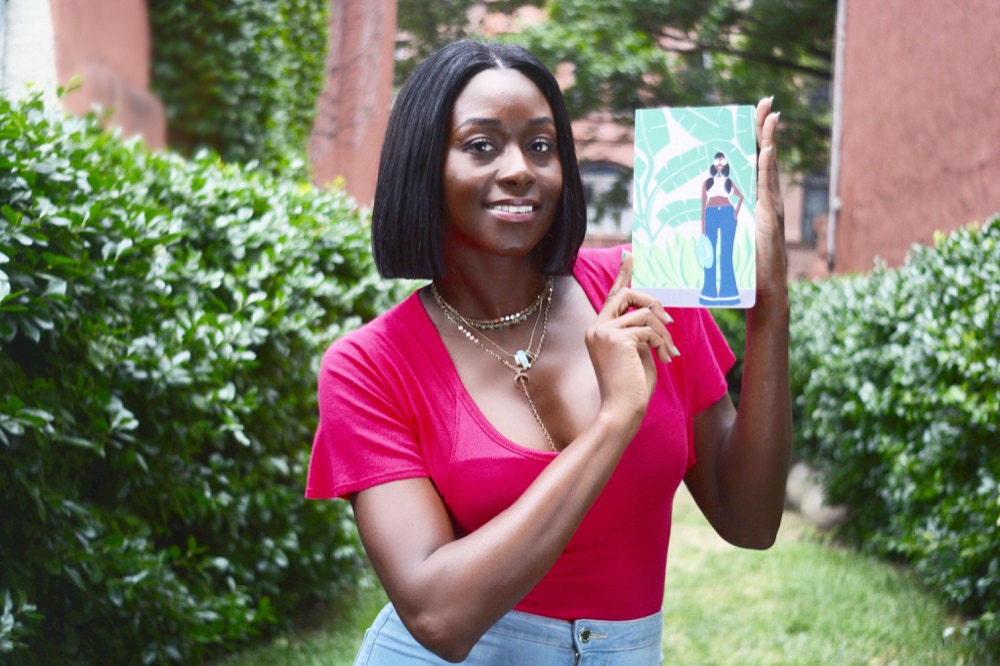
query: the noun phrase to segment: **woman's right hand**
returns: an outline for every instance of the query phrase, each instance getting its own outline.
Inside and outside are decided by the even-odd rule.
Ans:
[[[603,307],[586,333],[586,343],[597,377],[603,410],[634,420],[633,427],[638,428],[657,380],[657,374],[653,354],[661,361],[667,363],[680,354],[673,343],[672,337],[666,327],[672,320],[656,298],[630,289],[633,257],[631,253],[623,252],[622,264]]]

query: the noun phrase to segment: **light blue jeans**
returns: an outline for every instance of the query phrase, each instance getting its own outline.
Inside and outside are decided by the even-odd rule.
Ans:
[[[661,640],[663,624],[662,613],[631,621],[580,620],[568,622],[510,610],[479,641],[463,664],[474,666],[652,666],[662,664]],[[449,664],[421,646],[406,629],[391,604],[386,604],[367,631],[354,666],[410,664],[444,665]]]

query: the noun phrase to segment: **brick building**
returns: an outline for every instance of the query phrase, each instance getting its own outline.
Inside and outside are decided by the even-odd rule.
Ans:
[[[1000,212],[1000,178],[995,177],[1000,157],[1000,78],[994,69],[1000,56],[1000,12],[996,0],[966,0],[962,2],[940,2],[936,0],[840,0],[838,24],[838,51],[835,65],[834,118],[831,169],[831,209],[827,231],[827,262],[835,273],[870,270],[878,256],[891,265],[899,265],[913,243],[931,244],[935,231],[949,231]]]
[[[123,129],[125,136],[140,135],[149,147],[162,148],[166,143],[166,117],[162,103],[149,92],[151,39],[146,0],[0,0],[0,85],[5,95],[22,96],[29,87],[42,91],[50,104],[57,104],[55,89],[77,81],[79,85],[60,100],[63,107],[71,113],[85,113],[95,104],[112,113],[112,121]],[[309,147],[317,184],[326,184],[338,177],[344,177],[348,191],[360,202],[369,202],[374,192],[374,175],[392,94],[392,58],[395,35],[395,0],[331,0],[331,41],[327,62],[327,83],[317,105],[317,116]]]
[[[85,3],[74,0],[0,0],[0,83],[5,95],[22,96],[28,87],[41,91],[50,103],[56,104],[55,88],[69,86],[75,79],[81,86],[62,97],[63,108],[73,113],[85,113],[95,104],[114,112],[113,118],[126,135],[140,134],[148,145],[156,149],[166,145],[166,119],[162,103],[149,93],[151,44],[145,0],[90,0]]]
[[[788,183],[784,189],[791,278],[868,270],[879,256],[893,266],[900,263],[913,243],[931,243],[935,231],[947,231],[1000,212],[1000,180],[993,176],[1000,153],[1000,115],[995,109],[1000,80],[991,70],[1000,53],[1000,16],[994,0],[943,3],[936,0],[839,0],[838,41],[832,97],[834,125],[829,178]],[[114,110],[113,119],[129,134],[140,133],[151,147],[163,147],[166,135],[163,105],[149,93],[150,38],[145,0],[0,0],[0,84],[7,94],[19,94],[30,81],[54,100],[54,89],[79,75],[83,86],[62,99],[67,110],[80,113],[95,103]],[[327,86],[321,97],[309,151],[319,185],[343,176],[348,189],[362,205],[371,202],[381,138],[391,99],[392,58],[395,36],[395,0],[334,0]],[[614,186],[631,166],[631,131],[596,118],[575,123],[578,148],[587,189],[596,196]],[[615,242],[629,236],[630,206],[593,208],[590,243]],[[486,3],[475,17],[487,32],[508,32],[519,22],[542,20],[534,7],[513,18],[489,13]]]

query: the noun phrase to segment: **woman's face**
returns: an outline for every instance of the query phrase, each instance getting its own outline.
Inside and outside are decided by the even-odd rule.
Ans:
[[[713,175],[719,175],[723,174],[724,170],[728,163],[727,159],[723,156],[719,156],[714,158],[713,163]]]
[[[461,251],[499,256],[522,256],[531,252],[547,232],[553,220],[562,192],[562,173],[553,114],[545,97],[530,79],[515,70],[489,69],[474,76],[455,100],[444,168],[444,191],[447,252]]]

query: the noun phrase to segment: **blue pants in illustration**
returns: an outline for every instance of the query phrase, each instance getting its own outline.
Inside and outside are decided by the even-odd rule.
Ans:
[[[718,257],[711,267],[705,269],[705,280],[698,302],[703,305],[738,305],[740,301],[733,264],[733,253],[737,224],[734,214],[734,209],[732,205],[707,207],[705,213],[705,232],[711,243],[713,252]]]

